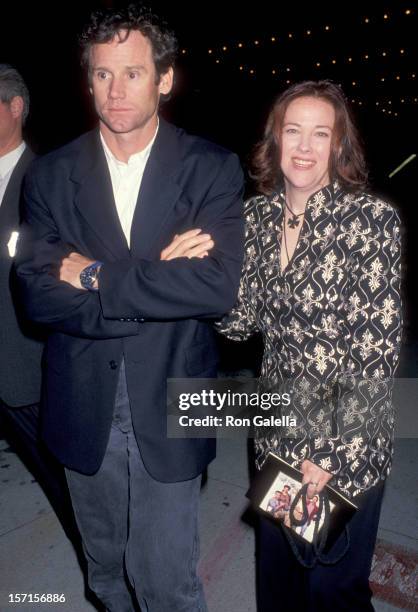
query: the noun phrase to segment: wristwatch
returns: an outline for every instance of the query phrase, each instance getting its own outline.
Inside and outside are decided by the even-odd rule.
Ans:
[[[94,285],[99,275],[100,269],[103,264],[99,261],[96,261],[91,264],[83,269],[80,273],[79,278],[80,278],[80,282],[83,288],[92,291],[98,291],[98,288],[95,288]]]

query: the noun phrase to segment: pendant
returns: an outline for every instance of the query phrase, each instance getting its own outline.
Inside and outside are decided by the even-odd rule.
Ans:
[[[287,223],[287,225],[290,227],[288,228],[294,229],[298,226],[299,226],[300,221],[297,216],[293,216],[292,218],[288,218]]]

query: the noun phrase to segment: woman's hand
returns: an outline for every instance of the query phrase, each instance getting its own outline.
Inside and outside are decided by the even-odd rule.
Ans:
[[[315,464],[308,460],[304,460],[301,466],[301,470],[303,474],[302,484],[309,483],[307,494],[308,497],[311,498],[316,494],[320,493],[324,487],[332,477],[333,475],[326,471],[321,468]]]
[[[209,250],[213,248],[214,243],[209,234],[202,234],[200,229],[194,229],[185,232],[179,235],[176,235],[172,241],[166,248],[161,251],[160,258],[162,260],[169,260],[180,257],[186,257],[191,258],[195,257],[202,258],[208,255]]]

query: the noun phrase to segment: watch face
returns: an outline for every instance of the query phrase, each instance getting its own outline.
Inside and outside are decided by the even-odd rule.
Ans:
[[[96,262],[83,269],[80,274],[80,282],[83,288],[90,290],[95,289],[93,287],[98,275],[98,268],[102,265],[98,262]]]

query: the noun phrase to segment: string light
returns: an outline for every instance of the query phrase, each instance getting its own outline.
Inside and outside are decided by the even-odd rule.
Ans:
[[[368,74],[369,79],[381,84],[380,91],[387,92],[386,88],[395,81],[398,83],[416,80],[416,73],[398,66],[398,72],[390,72],[383,68],[383,58],[386,58],[385,66],[390,59],[392,48],[387,49],[378,48],[369,52],[361,48],[352,49],[354,55],[336,56],[316,61],[313,57],[312,66],[318,70],[318,74],[323,74],[321,69],[326,70],[326,66],[344,63],[354,64],[349,68],[352,70],[351,81],[347,79],[346,85],[352,85],[352,93],[361,93],[363,86],[363,73],[357,73],[360,69],[360,63],[368,61],[367,66],[379,70],[379,59],[381,66],[381,76]],[[206,49],[206,53],[211,57],[211,62],[224,65],[224,69],[228,69],[229,63],[225,60],[233,58],[233,50],[237,54],[239,49],[246,48],[246,54],[250,48],[258,47],[266,50],[272,49],[269,45],[276,43],[276,48],[287,39],[298,39],[298,31],[281,33],[277,32],[268,36],[264,39],[250,39],[238,41],[227,41],[222,45]],[[254,62],[252,68],[239,63],[239,59],[232,68],[243,77],[250,75],[254,77],[253,84],[257,83],[256,76],[264,75],[277,82],[283,81],[287,86],[296,80],[290,80],[290,74],[299,69],[299,60],[287,66],[270,66],[266,73],[264,68],[260,73],[258,62]],[[417,98],[405,96],[394,100],[388,100],[383,93],[383,97],[373,100],[365,98],[352,98],[352,104],[360,108],[369,106],[381,113],[385,113],[387,118],[404,114],[398,109],[406,110],[409,105],[417,102]],[[324,31],[336,31],[336,24],[322,24],[319,30],[306,29],[301,33],[307,37],[324,37]],[[396,51],[407,61],[411,55],[410,49],[406,46]],[[383,13],[383,19],[392,22],[386,27],[395,26],[395,13]],[[376,23],[372,14],[372,18],[363,16],[358,27],[362,24]],[[192,49],[184,48],[179,51],[183,55],[189,54]],[[411,14],[411,9],[401,9],[400,14]],[[366,64],[364,64],[362,71],[366,71]],[[382,18],[379,27],[383,27]]]
[[[381,106],[382,102],[378,100],[373,101],[374,106],[387,116],[391,115],[394,117],[398,117],[399,113],[394,110],[393,108],[394,101],[385,99],[386,107]],[[368,100],[365,100],[352,98],[351,103],[360,107],[367,106]],[[247,73],[252,76],[256,76],[256,70],[252,68],[247,70]],[[275,76],[280,72],[277,68],[271,68],[270,73]],[[238,66],[240,73],[245,73],[245,68],[242,64]],[[359,83],[357,80],[353,80],[350,84],[354,87],[358,87]],[[405,98],[400,98],[398,102],[405,106],[406,101]],[[380,79],[381,83],[387,80],[387,76],[382,76]],[[284,68],[286,72],[291,72],[293,68],[289,67]],[[284,82],[288,85],[291,84],[292,80],[288,79]],[[400,81],[401,76],[397,74],[394,78]],[[417,74],[413,73],[410,76],[415,79]],[[219,58],[215,60],[217,64],[221,63]],[[316,61],[316,66],[320,67],[321,63]],[[417,103],[417,97],[412,100]],[[335,59],[330,61],[337,62]]]
[[[402,80],[402,75],[398,74],[397,75],[393,75],[393,79],[398,81]],[[289,73],[293,71],[293,67],[288,66],[282,69]],[[380,76],[379,80],[382,82],[388,80],[388,75]],[[409,73],[409,78],[416,79],[416,73]],[[318,61],[313,63],[317,68],[321,67],[321,62]],[[358,85],[358,80],[353,79],[351,83],[353,86]],[[333,58],[331,61],[332,65],[338,63],[337,59]],[[221,59],[217,58],[215,63],[220,63]],[[212,49],[208,51],[212,54]]]
[[[270,42],[278,42],[278,39],[276,35],[272,35],[270,38]],[[325,31],[330,31],[334,27],[328,24],[324,26]],[[383,13],[383,19],[388,20],[390,17],[390,13]],[[362,18],[364,23],[370,23],[370,18],[366,16]],[[405,15],[411,15],[412,13],[411,9],[405,9],[404,11]],[[309,29],[305,31],[306,35],[310,36],[313,30]],[[258,46],[261,44],[259,40],[254,40],[254,45]],[[243,48],[244,44],[241,42],[237,43],[238,48]],[[288,34],[288,38],[293,38],[294,34],[290,31]],[[182,49],[181,54],[187,54],[187,49]],[[225,44],[222,48],[223,51],[227,51],[228,48]],[[388,55],[386,51],[382,52],[382,56],[385,57]],[[363,59],[369,59],[370,55],[365,54]],[[213,54],[213,49],[208,49],[208,54]],[[405,49],[400,49],[400,53],[403,54],[405,53]],[[347,59],[351,63],[353,60],[352,56]],[[337,63],[336,59],[331,61],[333,64]]]

